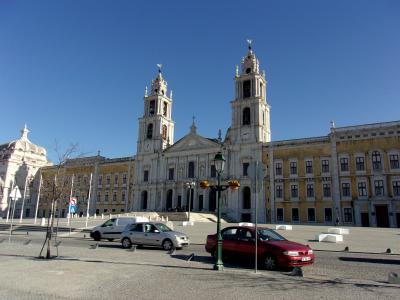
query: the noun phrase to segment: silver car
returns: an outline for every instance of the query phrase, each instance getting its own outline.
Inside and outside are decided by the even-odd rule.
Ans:
[[[188,236],[186,234],[174,231],[164,224],[156,222],[142,222],[138,223],[127,225],[122,233],[121,239],[122,247],[125,248],[131,248],[133,244],[138,245],[145,245],[162,247],[165,250],[170,250],[173,248],[181,248],[189,245],[190,243]]]

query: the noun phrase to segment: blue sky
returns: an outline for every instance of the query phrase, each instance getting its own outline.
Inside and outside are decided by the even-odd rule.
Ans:
[[[329,131],[329,122],[334,119],[337,126],[343,126],[396,120],[400,120],[400,1],[345,1],[288,1],[159,1],[21,1],[1,0],[0,5],[0,104],[1,110],[0,143],[16,139],[25,122],[31,131],[30,138],[34,143],[46,147],[50,160],[55,160],[54,146],[57,139],[63,149],[70,143],[78,143],[80,152],[94,156],[99,149],[105,157],[120,157],[136,154],[138,119],[143,113],[143,98],[145,86],[149,86],[157,71],[156,64],[163,63],[163,74],[174,94],[173,117],[175,124],[175,141],[187,133],[195,114],[199,134],[208,137],[217,137],[219,127],[224,134],[231,121],[230,102],[233,98],[235,68],[247,51],[246,39],[253,39],[253,48],[267,77],[267,95],[271,110],[272,139],[277,140],[326,135]]]

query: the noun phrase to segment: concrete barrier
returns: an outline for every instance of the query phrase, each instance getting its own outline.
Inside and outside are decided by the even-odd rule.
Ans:
[[[182,221],[182,226],[194,226],[194,222],[192,221],[184,221],[183,223]]]
[[[276,225],[276,228],[274,229],[279,230],[292,230],[292,225]]]
[[[250,226],[248,227],[256,226],[252,223],[244,222],[239,223],[239,226]]]
[[[324,233],[320,233],[322,234],[317,234],[314,238],[320,242],[330,242],[334,243],[343,242],[343,235],[338,234]]]
[[[334,228],[330,228],[328,229],[328,233],[343,235],[348,235],[350,233],[349,230],[350,229],[335,227]]]

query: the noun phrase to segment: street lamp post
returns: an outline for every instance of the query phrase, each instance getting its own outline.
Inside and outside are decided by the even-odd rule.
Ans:
[[[225,160],[223,154],[219,151],[215,156],[214,160],[215,166],[217,173],[217,188],[216,186],[217,194],[217,252],[216,261],[214,266],[214,270],[222,271],[223,269],[222,254],[222,247],[221,224],[221,193],[222,189],[221,182],[221,175],[223,172]]]
[[[197,184],[193,181],[189,181],[191,182],[187,182],[186,185],[189,190],[188,208],[188,221],[190,221],[191,202],[192,198],[192,190],[196,185]]]
[[[235,180],[229,180],[227,184],[221,184],[221,176],[224,169],[225,159],[222,152],[218,152],[215,156],[214,161],[215,168],[217,173],[217,185],[210,185],[207,180],[200,182],[200,187],[204,189],[209,188],[217,192],[217,237],[216,254],[216,258],[214,266],[214,270],[222,271],[224,269],[222,259],[222,246],[221,223],[221,192],[229,188],[233,190],[237,190],[240,186],[239,181]]]

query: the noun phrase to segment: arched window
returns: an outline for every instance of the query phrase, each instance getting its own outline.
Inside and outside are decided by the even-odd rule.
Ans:
[[[250,109],[249,107],[245,107],[243,110],[243,114],[242,125],[250,125]]]
[[[152,123],[148,125],[147,130],[147,138],[150,139],[152,138],[153,134],[153,125]]]
[[[249,187],[244,187],[242,191],[242,208],[245,209],[251,209],[251,192]]]
[[[142,191],[141,198],[141,208],[142,210],[146,210],[147,208],[147,201],[148,195],[147,191]]]
[[[151,100],[149,104],[149,113],[150,115],[154,115],[155,111],[156,104],[155,100]]]
[[[162,136],[163,140],[166,140],[167,138],[167,127],[168,126],[164,125],[162,127]]]
[[[247,80],[243,82],[243,98],[247,98],[251,97],[251,81],[249,80]]]
[[[217,199],[216,194],[216,190],[212,189],[209,192],[209,210],[210,212],[214,212],[216,209],[216,203]]]

